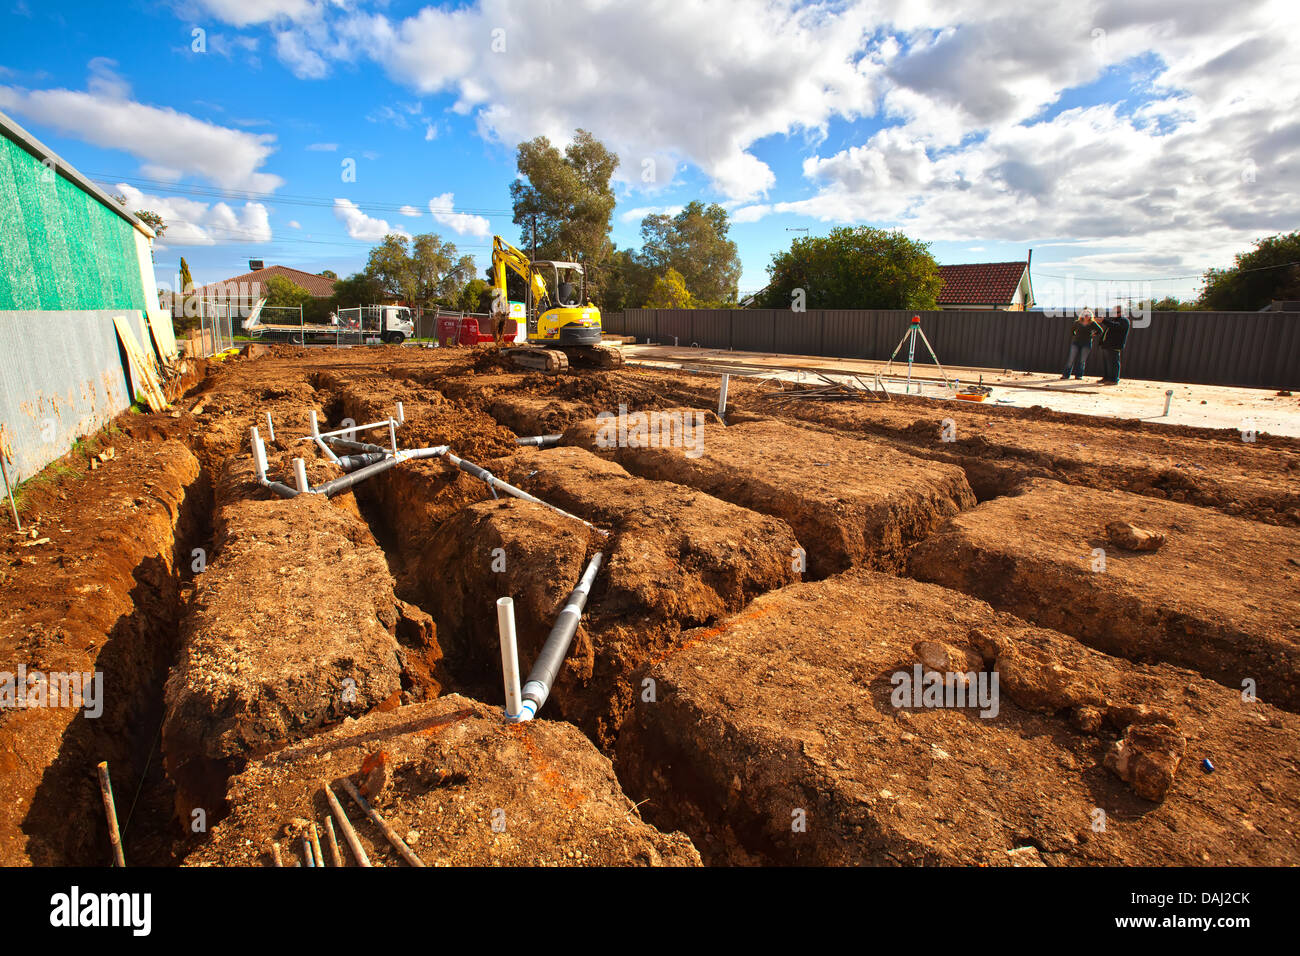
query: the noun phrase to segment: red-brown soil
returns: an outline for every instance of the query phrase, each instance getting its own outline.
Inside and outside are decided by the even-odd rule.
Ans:
[[[0,801],[0,865],[99,865],[108,861],[106,829],[94,767],[107,760],[121,806],[120,817],[130,858],[164,862],[170,852],[169,842],[145,839],[146,818],[159,808],[132,801],[146,772],[157,775],[156,735],[161,716],[160,689],[175,652],[180,593],[190,575],[192,547],[203,543],[211,495],[194,456],[180,441],[131,437],[171,432],[171,419],[149,428],[137,423],[101,436],[100,444],[116,455],[92,471],[84,459],[74,463],[83,473],[25,487],[21,505],[25,528],[36,536],[15,534],[10,524],[0,547],[0,671],[15,675],[20,667],[45,673],[102,673],[102,715],[92,718],[80,707],[0,710],[0,770],[7,799]]]
[[[272,842],[279,841],[286,866],[303,857],[301,838],[310,822],[317,822],[327,862],[324,822],[329,813],[320,782],[349,776],[360,787],[362,764],[382,751],[392,783],[369,802],[426,865],[574,866],[699,865],[699,856],[684,834],[659,832],[642,821],[633,803],[622,793],[609,762],[572,725],[541,719],[518,725],[504,725],[495,709],[453,693],[430,702],[368,715],[255,762],[230,782],[231,815],[214,829],[209,842],[185,860],[188,865],[270,865]],[[376,827],[337,784],[333,788],[373,866],[407,866]],[[339,845],[349,866],[357,865],[339,834]]]
[[[855,570],[823,581],[796,585],[756,599],[745,611],[718,625],[686,634],[683,645],[643,670],[655,683],[654,702],[638,701],[618,744],[616,766],[625,785],[655,825],[687,831],[707,863],[892,864],[1003,864],[1025,859],[1051,865],[1300,863],[1300,764],[1295,743],[1300,718],[1168,665],[1141,666],[1091,650],[1066,636],[1033,626],[954,591],[864,570]],[[1000,674],[998,713],[986,719],[977,708],[894,707],[892,674],[913,671],[921,640],[948,646],[961,665]],[[1187,747],[1163,802],[1145,800],[1105,766],[1105,754],[1118,739],[1143,727],[1164,727]]]
[[[318,495],[252,500],[235,496],[225,501],[224,490],[251,484],[251,468],[244,459],[233,459],[218,494],[214,547],[217,556],[199,577],[183,631],[181,649],[166,686],[162,747],[169,775],[178,784],[178,808],[183,819],[200,806],[212,817],[219,814],[225,778],[249,757],[385,703],[396,706],[404,690],[415,699],[437,695],[440,683],[431,675],[440,657],[429,616],[395,597],[386,561],[365,523],[352,511]]]
[[[611,457],[632,472],[643,477],[686,485],[752,510],[779,517],[793,529],[807,555],[808,573],[821,577],[857,565],[896,570],[904,560],[905,549],[951,515],[976,503],[961,469],[900,453],[885,445],[795,428],[770,420],[725,427],[715,420],[692,429],[692,437],[673,447],[634,447],[630,423],[627,444],[609,448],[614,419],[588,420],[566,430],[564,440]],[[678,409],[669,414],[694,415],[691,409]],[[697,418],[684,418],[682,422],[707,420],[704,411]]]
[[[268,839],[298,818],[323,819],[315,775],[354,774],[382,748],[398,769],[379,810],[419,834],[428,863],[696,862],[687,842],[642,823],[591,742],[617,756],[622,785],[663,828],[687,828],[708,862],[1295,863],[1296,716],[1241,697],[1236,670],[1250,665],[1264,702],[1294,670],[1295,559],[1300,442],[1263,435],[1252,445],[1229,433],[914,399],[770,406],[767,385],[733,376],[726,428],[707,412],[701,459],[677,449],[520,449],[515,436],[570,430],[602,412],[717,408],[717,377],[631,367],[547,376],[508,370],[491,350],[277,348],[215,364],[172,414],[123,414],[109,432],[118,456],[88,473],[85,448],[69,457],[83,475],[29,482],[20,505],[48,544],[0,534],[0,669],[101,666],[109,693],[105,716],[94,721],[53,710],[0,713],[0,761],[15,804],[0,816],[0,863],[101,863],[108,853],[93,764],[109,760],[131,863],[266,863]],[[493,498],[486,484],[439,461],[406,462],[333,499],[279,499],[253,482],[247,432],[272,412],[271,476],[285,481],[300,456],[314,485],[341,473],[303,437],[312,408],[325,426],[387,417],[402,400],[401,448],[440,444],[611,532],[608,539],[543,507]],[[585,563],[598,548],[608,555],[543,719],[526,728],[504,724],[494,599],[514,596],[525,672]],[[1004,695],[999,717],[888,706],[889,674],[919,654],[1000,673]],[[1168,537],[1159,551],[1108,556],[1102,589],[1089,568],[1091,544],[1116,517]],[[972,547],[952,583],[1038,619],[1030,625],[958,592],[864,569],[937,576],[951,547]],[[158,754],[167,668],[187,705],[167,739],[169,764],[191,801],[180,800]],[[226,797],[232,812],[203,849],[184,812],[194,801],[213,808]],[[815,585],[799,583],[789,555],[798,537],[814,577],[865,566]],[[341,708],[337,684],[357,666],[368,671],[354,708]],[[341,793],[377,859],[396,860]],[[1073,594],[1083,625],[1046,618],[1061,601]],[[1227,689],[1168,662],[1181,660],[1226,682]],[[207,569],[190,581],[193,548],[204,548]],[[794,806],[807,810],[807,833],[789,830]],[[1030,567],[1017,594],[994,585]],[[505,806],[507,832],[493,833],[490,811]],[[955,420],[955,442],[939,441],[944,417]],[[1093,808],[1106,810],[1108,830],[1093,833]],[[1034,477],[1066,483],[1046,498]]]
[[[911,574],[976,596],[1024,618],[1073,635],[1103,651],[1139,661],[1164,661],[1188,667],[1239,691],[1249,679],[1261,698],[1292,711],[1300,708],[1300,619],[1296,614],[1300,588],[1300,535],[1296,530],[1229,517],[1212,510],[1118,492],[1099,491],[1036,478],[1019,495],[993,500],[954,518],[947,528],[918,545],[911,558]],[[1167,536],[1166,544],[1155,552],[1133,552],[1116,546],[1106,537],[1106,525],[1118,519]],[[1105,550],[1105,571],[1093,571],[1094,549]]]

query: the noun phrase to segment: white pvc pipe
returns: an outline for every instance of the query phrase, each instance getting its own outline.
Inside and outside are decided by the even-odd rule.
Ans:
[[[496,601],[505,697],[505,715],[508,720],[515,721],[528,718],[521,715],[521,689],[513,599],[509,597],[502,597]]]
[[[402,401],[398,401],[396,404],[397,412],[397,422],[400,424],[404,424],[404,410]]]
[[[266,481],[267,462],[265,449],[257,427],[253,426],[250,430],[250,442],[253,453],[255,466],[259,481]]]
[[[720,396],[719,399],[718,414],[720,418],[725,418],[729,380],[729,374],[724,372],[721,376]]]
[[[335,464],[341,466],[341,462],[332,449],[328,447],[321,436],[319,430],[318,417],[316,409],[309,410],[311,435],[315,443],[325,454],[328,459]]]
[[[271,443],[275,443],[275,436],[273,422],[271,412],[267,411],[266,414],[266,418],[268,429],[268,439]]]
[[[305,493],[310,490],[307,478],[304,460],[300,458],[293,459],[293,466],[297,490],[301,493]]]
[[[1166,400],[1162,417],[1167,417],[1169,414],[1174,390],[1170,389],[1166,391]]]

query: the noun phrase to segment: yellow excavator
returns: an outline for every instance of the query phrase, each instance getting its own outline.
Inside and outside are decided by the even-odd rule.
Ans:
[[[601,316],[598,307],[585,299],[585,271],[579,263],[547,260],[532,261],[526,255],[499,236],[494,236],[492,258],[494,288],[492,314],[493,325],[500,328],[510,317],[523,322],[527,334],[507,354],[512,362],[520,367],[557,373],[572,365],[610,369],[623,363],[622,351],[615,346],[602,344]],[[525,281],[525,303],[510,302],[507,290],[507,268]],[[548,275],[553,281],[554,293],[547,281]]]

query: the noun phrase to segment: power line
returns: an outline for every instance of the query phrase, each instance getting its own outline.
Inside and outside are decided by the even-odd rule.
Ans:
[[[198,198],[228,200],[261,201],[320,208],[334,208],[338,197],[279,194],[249,190],[225,190],[220,188],[197,185],[186,186],[163,180],[117,176],[99,173],[88,173],[89,177],[110,189],[119,183],[135,186],[142,186],[154,191]],[[361,202],[349,200],[358,209],[400,213],[405,206],[420,209],[422,214],[428,210],[427,204],[368,201]],[[460,207],[447,210],[438,210],[438,214],[459,215],[513,215],[513,209],[482,207]]]

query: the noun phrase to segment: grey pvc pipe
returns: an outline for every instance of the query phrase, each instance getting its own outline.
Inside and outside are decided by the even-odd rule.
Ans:
[[[521,437],[517,439],[517,444],[521,446],[533,446],[541,448],[550,447],[557,445],[563,440],[563,434],[554,434],[552,435],[543,435],[527,437]]]
[[[448,451],[445,456],[448,462],[463,471],[485,482],[495,495],[495,491],[499,489],[516,498],[540,505],[556,513],[581,523],[585,526],[604,535],[608,533],[583,519],[546,502],[509,483],[498,478],[484,468],[459,457]]]
[[[569,595],[547,638],[523,688],[519,720],[530,720],[541,708],[548,698],[555,679],[572,642],[592,585],[603,560],[603,553],[597,552],[590,561],[577,585]]]
[[[325,441],[331,444],[347,450],[361,452],[387,454],[388,450],[379,445],[335,437],[326,437],[322,436]]]
[[[353,455],[341,456],[335,459],[338,465],[345,471],[349,471],[384,460],[387,456],[384,452],[370,452]]]

